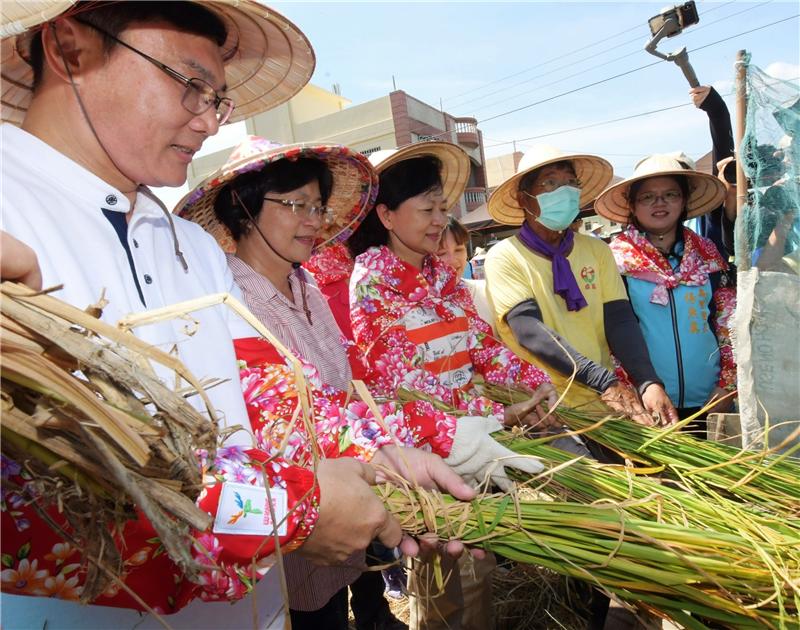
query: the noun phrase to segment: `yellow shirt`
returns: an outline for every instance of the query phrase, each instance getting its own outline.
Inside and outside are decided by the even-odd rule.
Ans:
[[[611,355],[605,336],[603,306],[607,302],[628,298],[610,248],[600,239],[576,234],[572,250],[567,259],[588,305],[579,311],[568,311],[565,300],[554,292],[551,260],[533,252],[516,237],[507,238],[490,249],[485,260],[485,269],[489,301],[496,316],[495,325],[501,340],[519,356],[547,371],[560,395],[566,387],[569,377],[555,371],[540,361],[517,342],[506,320],[507,313],[520,303],[533,298],[541,310],[544,324],[570,343],[579,353],[613,371]],[[598,400],[598,393],[574,381],[562,403],[574,406]]]

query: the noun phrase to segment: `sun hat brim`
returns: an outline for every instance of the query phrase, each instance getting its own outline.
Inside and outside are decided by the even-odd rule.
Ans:
[[[176,215],[199,224],[217,240],[223,250],[229,253],[236,251],[236,243],[227,227],[217,219],[214,205],[221,190],[240,175],[262,169],[268,164],[284,159],[294,160],[301,157],[311,157],[324,161],[333,175],[333,187],[327,205],[334,211],[334,218],[331,224],[322,228],[315,244],[315,249],[346,240],[358,226],[369,208],[373,205],[378,192],[378,175],[366,157],[359,153],[341,145],[309,144],[281,145],[256,156],[251,156],[226,165],[208,177],[178,203],[174,211]]]
[[[628,192],[632,183],[654,177],[682,176],[688,179],[690,192],[687,204],[687,218],[693,218],[704,214],[720,206],[724,201],[726,194],[725,186],[719,179],[710,174],[684,169],[675,169],[636,175],[610,186],[603,191],[596,200],[594,206],[596,213],[610,220],[615,221],[623,225],[629,223],[632,211],[628,204]]]
[[[613,176],[613,168],[610,163],[601,157],[585,154],[563,154],[534,164],[517,173],[509,178],[496,188],[490,197],[487,206],[488,214],[499,223],[509,225],[521,225],[526,215],[517,198],[519,181],[530,172],[556,162],[567,161],[571,162],[577,177],[581,184],[580,208],[592,202],[599,193],[606,187]]]
[[[370,161],[379,174],[398,163],[414,158],[431,155],[437,157],[442,163],[441,174],[443,193],[448,209],[456,205],[466,189],[471,167],[470,159],[466,152],[459,146],[448,142],[438,141],[425,141],[404,146],[395,150],[378,151],[370,156]]]
[[[234,122],[251,117],[287,101],[304,87],[311,78],[315,65],[315,55],[307,38],[294,24],[275,11],[254,0],[217,0],[198,2],[220,16],[228,30],[228,37],[223,47],[226,79],[228,87],[227,96],[233,100],[235,108],[229,122]],[[2,121],[20,125],[31,101],[33,72],[26,60],[32,29],[65,13],[75,15],[82,9],[72,0],[57,2],[12,2],[5,0],[2,4],[0,71],[2,78]],[[87,3],[89,10],[94,3]]]

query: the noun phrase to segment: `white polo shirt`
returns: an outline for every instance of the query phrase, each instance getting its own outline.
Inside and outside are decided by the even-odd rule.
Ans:
[[[157,308],[215,293],[228,292],[241,299],[224,256],[214,239],[196,224],[172,216],[179,247],[188,266],[187,271],[178,256],[167,217],[158,202],[146,188],[137,195],[134,212],[128,224],[127,241],[144,301],[143,306],[124,247],[104,211],[127,213],[131,204],[123,194],[38,138],[10,124],[0,126],[2,149],[0,227],[36,251],[45,287],[64,284],[54,296],[82,309],[97,302],[104,290],[108,303],[101,318],[112,324],[127,314]],[[190,319],[164,322],[135,329],[136,336],[168,352],[176,347],[179,358],[198,379],[227,379],[224,383],[206,390],[223,427],[239,425],[247,429],[231,436],[228,444],[252,445],[231,336],[253,336],[254,331],[224,305],[193,312]],[[84,607],[61,600],[2,595],[2,628],[41,628],[46,619],[50,628],[161,628],[151,616],[141,625],[142,616],[135,611],[96,606]],[[257,598],[261,618],[257,628],[266,628],[282,601],[275,570],[261,581],[254,595],[235,604],[194,602],[166,620],[174,628],[253,628],[253,596]],[[162,372],[170,387],[175,376]],[[191,402],[203,412],[199,396]],[[282,614],[278,614],[275,627],[282,627]]]

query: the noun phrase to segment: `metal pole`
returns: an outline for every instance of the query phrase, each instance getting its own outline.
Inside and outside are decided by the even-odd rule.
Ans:
[[[735,82],[736,86],[736,108],[735,145],[737,149],[736,172],[737,211],[735,248],[737,268],[741,271],[747,271],[751,265],[751,255],[747,239],[746,221],[743,213],[748,194],[746,177],[743,168],[743,149],[742,145],[746,126],[747,90],[746,81],[748,54],[745,49],[737,52],[735,68],[736,72]]]

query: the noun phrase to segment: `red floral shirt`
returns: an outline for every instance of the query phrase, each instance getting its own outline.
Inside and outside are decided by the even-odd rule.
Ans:
[[[422,271],[401,260],[388,247],[373,247],[357,257],[350,285],[352,325],[356,343],[361,351],[367,374],[365,379],[379,396],[395,397],[400,388],[420,391],[472,415],[494,416],[502,420],[503,406],[479,395],[473,381],[476,373],[489,383],[533,390],[551,380],[542,370],[522,360],[492,335],[491,327],[478,316],[468,289],[454,275],[452,269],[435,257],[425,257]]]

